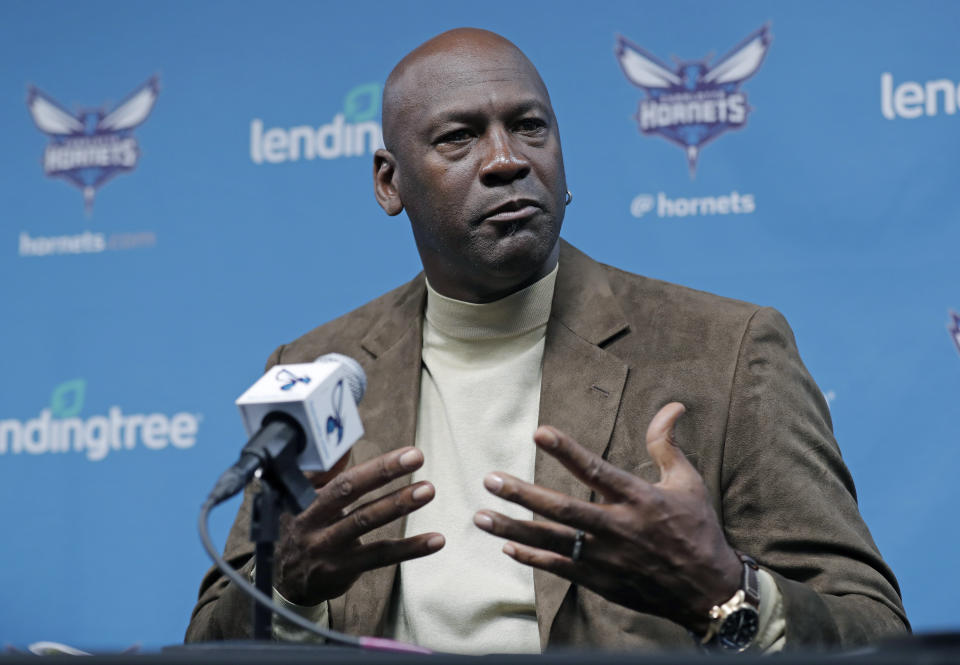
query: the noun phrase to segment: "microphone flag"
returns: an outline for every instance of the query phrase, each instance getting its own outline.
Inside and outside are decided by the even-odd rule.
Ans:
[[[306,446],[298,458],[298,464],[304,471],[322,471],[331,469],[336,463],[364,433],[351,386],[350,369],[336,359],[323,356],[315,362],[275,365],[236,400],[248,436],[252,437],[263,425],[264,418],[271,413],[282,412],[295,419],[303,428],[306,438]]]

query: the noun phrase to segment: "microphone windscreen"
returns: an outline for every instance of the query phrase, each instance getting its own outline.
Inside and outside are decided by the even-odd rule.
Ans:
[[[317,358],[315,362],[335,362],[343,366],[346,380],[348,386],[354,399],[354,404],[359,404],[364,396],[367,384],[367,380],[366,375],[361,365],[354,359],[348,356],[337,353],[328,353]]]

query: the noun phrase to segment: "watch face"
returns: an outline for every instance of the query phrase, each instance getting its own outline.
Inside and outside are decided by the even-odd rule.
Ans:
[[[757,634],[759,627],[759,615],[755,609],[748,607],[739,609],[729,615],[722,623],[717,634],[717,640],[724,648],[738,650],[742,650],[748,647]]]

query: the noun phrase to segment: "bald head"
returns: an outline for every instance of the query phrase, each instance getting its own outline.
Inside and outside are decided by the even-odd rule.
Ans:
[[[556,266],[565,204],[566,184],[559,133],[549,96],[537,70],[514,44],[491,32],[474,29],[456,29],[434,37],[407,55],[392,71],[384,88],[382,127],[386,147],[374,154],[374,193],[387,215],[407,213],[430,286],[445,296],[471,302],[484,302],[502,297],[536,281]]]
[[[383,91],[382,122],[384,141],[388,150],[395,150],[406,129],[405,119],[418,112],[423,99],[430,99],[433,92],[449,87],[491,82],[491,74],[495,80],[497,70],[514,71],[524,69],[539,92],[549,101],[546,88],[535,67],[516,45],[496,33],[476,28],[458,28],[443,33],[425,42],[409,53],[397,64],[388,77]]]

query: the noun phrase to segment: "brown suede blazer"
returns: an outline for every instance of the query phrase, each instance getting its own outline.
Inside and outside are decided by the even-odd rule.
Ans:
[[[776,311],[641,277],[598,263],[564,242],[545,346],[539,422],[556,426],[612,463],[655,483],[658,471],[645,451],[645,429],[659,407],[680,400],[688,409],[677,425],[677,441],[701,474],[732,546],[755,557],[775,578],[784,599],[788,648],[849,647],[909,629],[895,578],[884,562],[858,512],[852,479],[841,458],[824,398],[800,360],[789,325]],[[355,463],[414,442],[421,363],[421,332],[426,283],[420,277],[276,350],[267,364],[308,362],[325,353],[338,352],[357,358],[368,374],[369,388],[359,410],[367,434],[352,450]],[[693,644],[686,630],[670,621],[623,608],[551,574],[533,570],[542,648],[569,645],[614,648],[684,648]],[[241,638],[250,636],[250,603],[214,569],[205,576],[187,633],[187,641]],[[398,567],[392,566],[366,573],[344,596],[331,600],[331,627],[348,633],[375,635],[383,631]],[[553,459],[537,450],[535,482],[585,500],[592,494]],[[250,497],[247,493],[224,550],[233,565],[249,570],[253,564],[248,535]],[[405,524],[401,520],[374,531],[371,538],[401,538]],[[403,479],[383,489],[384,494],[410,481]]]

